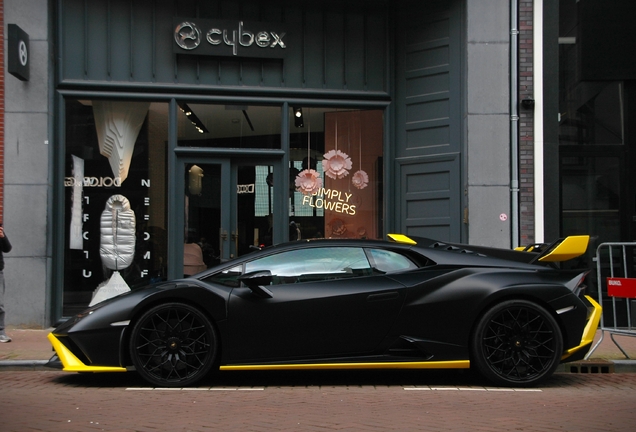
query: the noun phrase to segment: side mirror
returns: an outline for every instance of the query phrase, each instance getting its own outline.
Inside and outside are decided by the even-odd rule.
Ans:
[[[243,283],[255,294],[260,297],[265,298],[273,298],[273,294],[270,290],[265,287],[265,285],[270,285],[272,281],[272,273],[268,270],[257,270],[259,271],[250,272],[242,275],[238,277],[238,280]]]

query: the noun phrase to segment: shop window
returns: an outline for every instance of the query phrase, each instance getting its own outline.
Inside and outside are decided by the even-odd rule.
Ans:
[[[583,233],[602,237],[601,241],[620,241],[620,209],[621,185],[620,178],[621,166],[619,157],[608,155],[602,156],[598,155],[586,156],[579,154],[569,154],[562,150],[560,168],[561,173],[562,209],[562,230],[565,235],[574,235]]]
[[[602,145],[622,145],[624,141],[625,124],[623,110],[623,85],[619,82],[589,82],[579,83],[562,80],[561,96],[559,116],[559,145],[577,145],[581,146]],[[561,51],[566,52],[568,44]],[[567,77],[566,71],[561,74]]]
[[[280,114],[281,110],[279,106],[225,105],[192,103],[179,100],[178,104],[180,112],[177,117],[178,125],[178,145],[185,147],[200,147],[238,149],[245,148],[274,149],[280,149],[281,145],[280,139],[281,127]]]
[[[382,197],[383,177],[382,163],[383,159],[383,112],[378,110],[347,110],[311,107],[292,107],[289,112],[290,122],[290,194],[289,203],[290,239],[331,237],[336,238],[365,238],[378,239],[383,237],[382,220],[383,201]]]
[[[164,103],[92,100],[67,100],[66,104],[65,223],[64,288],[63,315],[67,316],[83,309],[93,301],[166,277],[167,254],[166,215],[166,181],[167,120],[168,106]]]

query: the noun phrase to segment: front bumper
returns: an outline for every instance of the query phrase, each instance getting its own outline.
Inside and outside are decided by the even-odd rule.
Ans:
[[[122,367],[94,366],[86,365],[79,359],[52,333],[49,333],[48,338],[56,353],[56,356],[52,357],[49,363],[51,367],[56,367],[57,364],[61,363],[63,370],[71,372],[125,372],[128,370]]]

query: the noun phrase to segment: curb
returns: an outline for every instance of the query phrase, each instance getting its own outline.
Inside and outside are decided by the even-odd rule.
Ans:
[[[47,366],[48,360],[0,360],[0,371],[13,371],[36,370],[44,370],[49,371],[54,370]]]

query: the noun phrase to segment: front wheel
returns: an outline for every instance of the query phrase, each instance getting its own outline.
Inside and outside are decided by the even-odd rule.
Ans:
[[[215,330],[209,319],[199,310],[189,305],[181,303],[167,303],[153,308],[144,313],[134,326],[131,334],[130,343],[131,357],[136,370],[145,380],[158,387],[182,387],[190,385],[204,377],[210,370],[215,360],[218,344]]]
[[[563,349],[562,334],[556,321],[549,312],[542,307],[532,302],[524,300],[511,300],[500,303],[486,312],[478,322],[471,343],[471,355],[476,367],[483,376],[498,385],[523,387],[536,385],[552,375],[560,362]]]

